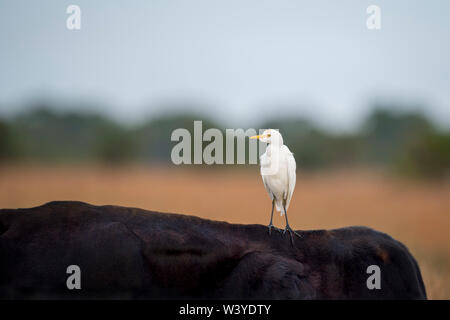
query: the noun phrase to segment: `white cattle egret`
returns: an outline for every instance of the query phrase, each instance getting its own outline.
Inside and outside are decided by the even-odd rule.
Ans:
[[[283,139],[281,135],[278,131],[271,129],[267,129],[260,135],[250,137],[250,139],[258,139],[263,142],[268,143],[265,153],[261,155],[260,160],[261,169],[260,171],[264,185],[272,201],[272,209],[270,222],[268,226],[270,235],[272,227],[279,231],[279,228],[274,227],[272,222],[274,207],[279,211],[281,215],[285,214],[286,226],[283,233],[284,235],[287,230],[290,234],[292,244],[293,240],[292,233],[300,237],[302,237],[290,228],[288,221],[287,210],[289,206],[294,190],[296,182],[296,162],[293,155],[287,146],[283,145]]]

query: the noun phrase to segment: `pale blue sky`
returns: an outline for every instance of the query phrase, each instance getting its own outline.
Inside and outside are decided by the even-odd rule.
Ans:
[[[347,128],[356,123],[367,111],[374,98],[426,105],[428,113],[442,123],[450,126],[450,1],[378,0],[367,1],[357,0],[270,0],[135,0],[131,1],[91,0],[42,0],[36,1],[0,0],[0,115],[17,111],[25,102],[44,97],[74,101],[97,101],[104,112],[120,119],[135,121],[145,116],[161,112],[164,105],[202,102],[198,108],[233,125],[250,125],[273,114],[306,115],[335,128]],[[82,12],[82,27],[80,31],[66,30],[66,7],[70,4],[80,5]],[[369,32],[366,27],[366,9],[371,3],[381,6],[382,30]]]

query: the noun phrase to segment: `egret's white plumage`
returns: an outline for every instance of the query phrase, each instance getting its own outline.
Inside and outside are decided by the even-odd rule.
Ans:
[[[271,166],[271,161],[277,161],[271,159],[277,159],[277,156],[273,157],[272,155],[276,152],[278,153],[279,169],[277,173],[273,174],[264,174],[264,167],[261,168],[261,174],[264,185],[272,201],[275,197],[275,206],[282,216],[284,213],[283,200],[286,200],[285,205],[285,209],[288,209],[295,188],[296,180],[296,163],[294,158],[288,147],[284,145],[280,147],[272,145],[268,145],[266,151],[261,157],[261,163],[266,163]]]
[[[286,226],[285,231],[293,232],[300,236],[290,228],[287,218],[287,211],[295,188],[296,180],[296,162],[292,153],[286,145],[284,145],[282,136],[277,130],[269,129],[264,131],[262,135],[250,137],[268,143],[265,153],[260,157],[261,169],[260,171],[264,185],[272,201],[272,207],[271,220],[269,226],[269,233],[273,226],[272,223],[274,205],[281,215],[286,214]]]

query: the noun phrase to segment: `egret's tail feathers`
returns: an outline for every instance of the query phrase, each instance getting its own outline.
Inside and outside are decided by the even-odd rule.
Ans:
[[[283,206],[281,201],[276,201],[275,204],[276,210],[279,211],[281,216],[285,215],[284,214],[284,211]]]

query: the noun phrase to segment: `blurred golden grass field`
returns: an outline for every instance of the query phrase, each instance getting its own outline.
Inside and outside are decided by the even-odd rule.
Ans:
[[[0,167],[0,208],[32,207],[54,200],[77,200],[99,205],[110,204],[135,207],[164,212],[183,213],[216,220],[222,220],[234,223],[255,223],[267,225],[270,217],[271,203],[262,183],[257,165],[245,171],[235,166],[226,168],[199,167],[194,169],[183,167],[160,168],[138,165],[111,168],[92,165],[63,165],[59,166],[29,165],[11,165]],[[358,170],[354,169],[308,174],[298,172],[296,189],[288,213],[291,226],[295,229],[312,229],[335,228],[354,225],[365,225],[387,233],[404,243],[418,260],[430,299],[450,299],[450,181],[435,183],[394,179],[374,170]],[[275,225],[284,228],[284,218],[275,215]]]

